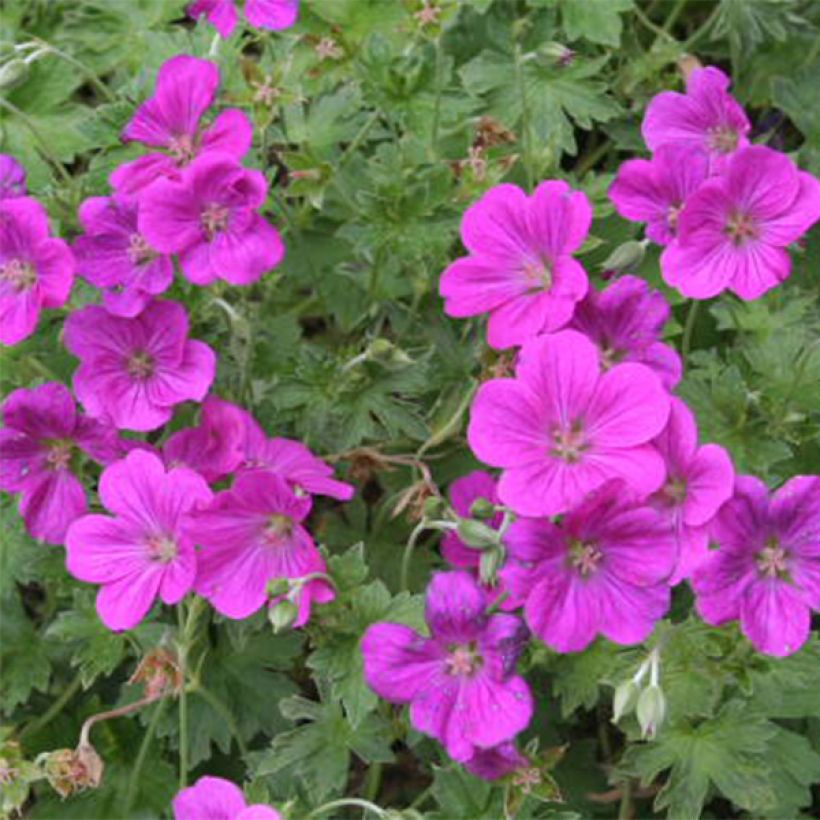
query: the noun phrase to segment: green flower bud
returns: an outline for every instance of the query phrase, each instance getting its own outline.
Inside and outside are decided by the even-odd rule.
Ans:
[[[621,273],[634,271],[641,263],[645,254],[645,247],[643,243],[635,240],[630,240],[616,247],[606,260],[602,264],[602,268],[606,271],[613,271]]]
[[[486,550],[499,544],[500,540],[499,532],[480,522],[469,519],[460,519],[457,528],[457,534],[460,539],[465,545],[474,549],[482,550]]]
[[[498,545],[493,548],[485,551],[480,555],[479,576],[482,583],[491,586],[495,585],[497,578],[497,573],[503,563],[505,556],[503,548]]]
[[[612,722],[617,723],[621,717],[630,713],[634,710],[641,690],[634,680],[630,679],[622,683],[616,688],[613,699],[613,715]]]
[[[491,519],[496,513],[495,507],[490,501],[485,498],[479,497],[471,504],[469,512],[473,518],[482,519]]]
[[[429,496],[424,501],[422,507],[424,516],[427,518],[432,519],[438,518],[443,512],[445,507],[445,501],[439,496]]]
[[[294,624],[298,617],[298,607],[290,600],[284,598],[277,602],[274,606],[269,609],[268,618],[273,628],[274,633],[278,634],[289,628]]]
[[[647,739],[654,739],[659,728],[663,723],[666,713],[666,701],[660,686],[656,684],[650,684],[640,695],[637,702],[636,712],[641,728],[643,737]]]
[[[266,591],[268,598],[277,598],[287,594],[291,588],[291,583],[289,579],[283,578],[274,578],[267,582]]]
[[[27,79],[29,71],[28,65],[22,59],[12,59],[0,68],[0,89],[11,89],[21,84]]]

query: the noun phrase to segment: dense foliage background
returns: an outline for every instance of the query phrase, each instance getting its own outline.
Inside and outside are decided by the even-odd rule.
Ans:
[[[195,287],[178,278],[169,294],[189,307],[193,337],[207,340],[220,356],[215,392],[250,409],[270,433],[302,439],[359,489],[351,503],[317,502],[309,525],[326,552],[340,594],[302,630],[275,635],[263,612],[243,622],[229,622],[202,608],[190,657],[190,774],[210,773],[248,784],[248,795],[304,816],[326,801],[348,794],[432,818],[498,817],[517,805],[518,817],[799,816],[820,812],[820,642],[816,636],[797,654],[779,661],[757,654],[734,626],[712,629],[690,615],[691,592],[678,586],[671,618],[648,643],[663,641],[663,682],[670,713],[656,740],[643,742],[634,717],[611,724],[612,691],[646,658],[647,647],[622,648],[600,639],[583,654],[559,655],[534,644],[522,663],[540,705],[527,737],[536,740],[555,781],[542,782],[542,801],[471,777],[363,685],[358,642],[367,624],[386,619],[421,625],[421,593],[433,567],[442,566],[435,535],[423,536],[412,559],[408,590],[399,590],[400,559],[425,497],[476,465],[462,437],[467,408],[478,381],[505,369],[509,358],[486,348],[482,320],[449,321],[437,293],[438,276],[459,251],[458,222],[465,207],[501,179],[527,187],[557,176],[589,194],[597,219],[579,258],[599,286],[612,250],[641,231],[615,215],[605,193],[620,162],[644,151],[638,126],[650,96],[681,84],[679,61],[687,54],[725,69],[754,124],[753,139],[791,153],[804,169],[820,175],[820,4],[809,0],[446,0],[304,0],[296,28],[274,34],[251,30],[222,42],[172,0],[5,0],[0,15],[0,151],[15,155],[28,169],[30,192],[46,204],[56,234],[69,239],[78,234],[77,207],[85,197],[106,194],[108,173],[139,150],[120,143],[119,131],[151,89],[160,63],[179,52],[218,60],[222,78],[220,104],[243,108],[255,122],[255,141],[247,165],[263,170],[272,186],[264,213],[282,230],[288,250],[284,263],[251,287]],[[740,472],[754,472],[772,485],[820,466],[820,228],[810,232],[787,284],[748,304],[727,294],[695,308],[660,282],[657,250],[650,246],[636,273],[663,291],[675,308],[667,338],[686,356],[681,394],[695,411],[703,440],[725,445]],[[178,638],[174,613],[159,605],[136,631],[109,633],[93,610],[94,589],[67,576],[62,549],[36,543],[26,536],[12,500],[4,497],[0,565],[3,736],[0,763],[13,769],[45,752],[74,746],[83,719],[141,696],[130,678],[146,651]],[[178,721],[175,700],[168,697],[131,716],[99,724],[92,737],[106,767],[101,786],[62,801],[46,781],[36,781],[23,813],[30,818],[166,817],[177,786]],[[38,332],[22,345],[0,349],[1,392],[47,379],[69,383],[76,361],[58,344],[63,311],[43,314]],[[7,70],[12,46],[34,42],[43,52],[11,83]],[[0,774],[4,810],[23,802],[28,787]],[[93,291],[78,279],[70,308],[89,302]],[[174,429],[192,423],[195,407],[176,413]]]

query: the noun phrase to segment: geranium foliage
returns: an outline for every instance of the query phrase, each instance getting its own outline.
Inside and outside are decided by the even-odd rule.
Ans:
[[[0,815],[38,818],[284,820],[309,817],[426,818],[802,817],[820,809],[820,308],[820,6],[811,0],[204,0],[6,0],[0,19],[0,704]]]

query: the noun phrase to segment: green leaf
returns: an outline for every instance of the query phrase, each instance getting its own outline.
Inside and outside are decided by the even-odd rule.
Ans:
[[[51,675],[51,664],[45,644],[26,615],[18,599],[10,597],[3,600],[0,612],[0,701],[2,712],[7,715],[18,705],[26,702],[32,690],[47,691]]]
[[[612,46],[619,46],[622,28],[621,13],[633,9],[633,0],[561,0],[560,4],[563,26],[567,36],[571,40],[583,38],[595,43]]]

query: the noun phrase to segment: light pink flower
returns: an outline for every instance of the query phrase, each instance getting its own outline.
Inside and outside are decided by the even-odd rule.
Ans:
[[[584,268],[570,255],[580,247],[587,235],[592,217],[592,209],[585,194],[572,191],[565,182],[552,180],[541,183],[530,198],[516,185],[502,184],[491,189],[465,212],[461,226],[461,238],[470,255],[457,260],[446,269],[441,277],[440,292],[445,299],[445,312],[452,317],[467,317],[489,312],[488,343],[498,349],[521,344],[541,332],[558,330],[570,320],[575,304],[586,294],[588,283]]]
[[[659,488],[666,474],[662,458],[650,442],[666,425],[671,400],[656,375],[644,365],[631,363],[618,364],[601,374],[599,352],[592,342],[577,331],[567,330],[533,339],[520,351],[515,378],[495,379],[482,384],[473,402],[467,440],[478,459],[503,470],[498,488],[500,500],[522,515],[557,515],[567,511],[610,478],[620,478],[643,497]]]
[[[800,238],[820,217],[820,182],[810,174],[798,170],[788,157],[767,147],[758,145],[741,149],[729,161],[724,175],[708,180],[688,200],[679,218],[678,238],[665,249],[660,260],[665,281],[686,296],[699,299],[711,298],[727,288],[745,300],[755,299],[787,278],[792,266],[786,247]]]
[[[203,155],[189,165],[179,179],[158,179],[143,195],[140,202],[139,223],[140,232],[154,248],[165,253],[178,253],[183,274],[195,285],[208,285],[220,278],[236,285],[250,284],[279,263],[284,255],[284,246],[277,230],[257,212],[266,200],[267,184],[261,172],[243,168],[230,156],[214,152]]]
[[[293,26],[297,20],[299,9],[299,0],[245,0],[245,15],[250,25],[259,28],[274,30],[281,30]],[[188,16],[195,18],[203,16],[216,28],[221,37],[228,38],[234,31],[239,18],[234,0],[195,0],[185,9]]]
[[[60,308],[68,299],[74,279],[75,261],[67,244],[62,239],[51,237],[46,211],[40,203],[29,197],[0,198],[0,344],[15,345],[33,333],[42,308]]]
[[[721,71],[713,66],[692,71],[687,81],[685,94],[668,91],[656,95],[649,104],[642,125],[642,133],[647,146],[653,152],[666,145],[686,146],[706,154],[713,170],[720,171],[729,155],[748,144],[749,121],[743,109],[727,91],[731,80]]]
[[[196,572],[196,557],[193,543],[185,531],[185,521],[192,511],[210,501],[212,494],[203,478],[187,468],[176,468],[167,472],[157,455],[141,450],[134,450],[124,458],[105,469],[100,480],[99,493],[102,504],[114,516],[88,515],[73,521],[66,536],[67,570],[79,580],[102,585],[97,597],[97,610],[103,623],[113,631],[132,629],[144,618],[158,595],[165,604],[177,604],[192,587]]]
[[[215,376],[216,356],[208,344],[188,338],[188,317],[181,303],[154,300],[138,317],[126,318],[112,316],[100,306],[89,306],[71,314],[65,322],[65,344],[69,351],[82,361],[73,378],[74,391],[89,415],[96,418],[109,418],[119,428],[147,432],[161,426],[171,418],[175,405],[188,400],[201,401],[207,393]]]

